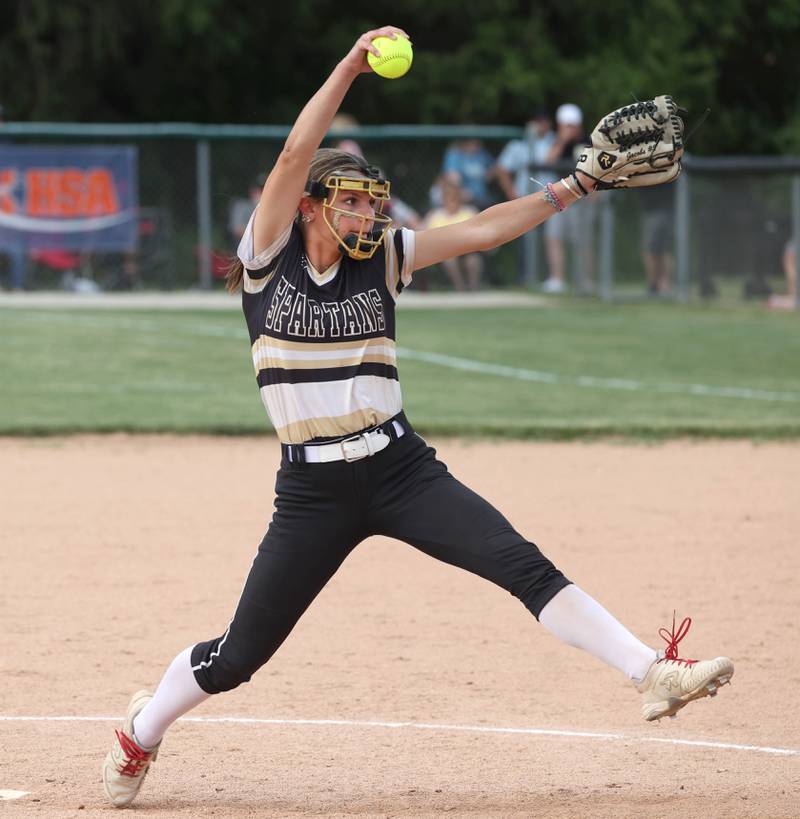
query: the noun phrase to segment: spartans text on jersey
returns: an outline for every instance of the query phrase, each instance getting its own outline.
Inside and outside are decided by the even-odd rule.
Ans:
[[[273,334],[322,339],[329,338],[362,336],[385,331],[384,306],[378,290],[374,288],[364,292],[354,294],[342,301],[318,301],[307,296],[282,276],[276,287],[266,317],[265,328]]]

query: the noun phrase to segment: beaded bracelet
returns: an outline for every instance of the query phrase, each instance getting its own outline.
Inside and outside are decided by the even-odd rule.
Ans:
[[[553,184],[548,182],[545,187],[544,194],[545,199],[553,208],[559,212],[565,211],[566,207],[556,193]]]

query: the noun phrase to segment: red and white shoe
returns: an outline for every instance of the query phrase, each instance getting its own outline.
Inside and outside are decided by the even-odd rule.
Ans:
[[[733,661],[726,657],[702,661],[678,658],[678,644],[686,635],[691,625],[691,618],[685,618],[676,632],[674,616],[671,632],[661,628],[658,633],[667,643],[667,648],[663,655],[652,664],[642,682],[637,685],[637,689],[643,696],[642,712],[645,719],[652,722],[666,716],[675,717],[678,711],[690,702],[708,696],[715,696],[720,687],[730,682],[734,669]]]
[[[139,792],[150,765],[157,757],[160,742],[155,748],[148,750],[141,748],[134,739],[133,724],[134,719],[143,709],[152,697],[150,692],[143,690],[133,695],[128,708],[122,731],[115,731],[116,739],[103,764],[103,782],[105,791],[109,799],[115,807],[127,807]]]

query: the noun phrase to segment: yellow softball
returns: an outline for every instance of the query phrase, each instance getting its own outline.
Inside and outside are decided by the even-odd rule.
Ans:
[[[411,66],[413,58],[413,51],[410,41],[398,33],[395,40],[385,36],[376,37],[371,43],[380,53],[379,58],[370,52],[366,53],[368,62],[375,73],[385,78],[393,79],[401,77],[407,73]]]

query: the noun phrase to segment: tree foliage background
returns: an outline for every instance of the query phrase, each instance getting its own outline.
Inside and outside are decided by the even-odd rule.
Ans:
[[[691,111],[690,122],[708,107],[713,113],[692,144],[694,153],[800,153],[800,2],[793,0],[717,0],[713,3],[686,3],[681,0],[536,0],[490,0],[473,4],[458,0],[406,0],[394,7],[358,0],[341,4],[317,0],[292,0],[288,3],[207,0],[0,0],[0,97],[7,120],[34,121],[123,122],[180,121],[288,124],[361,32],[386,22],[404,27],[415,41],[414,69],[399,82],[361,76],[343,106],[363,124],[416,123],[441,124],[522,124],[533,110],[571,101],[582,106],[589,122],[629,100],[669,92]]]

